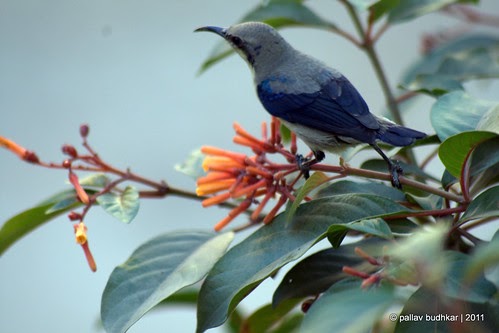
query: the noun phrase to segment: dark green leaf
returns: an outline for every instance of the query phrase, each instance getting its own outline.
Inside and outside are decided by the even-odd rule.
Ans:
[[[369,7],[369,11],[371,15],[370,17],[373,21],[374,22],[378,20],[386,14],[388,13],[399,4],[400,0],[379,0],[381,1],[377,1]]]
[[[496,287],[484,277],[483,272],[470,283],[466,283],[464,279],[466,273],[466,269],[472,257],[462,253],[453,251],[446,251],[444,254],[446,260],[450,265],[449,269],[445,277],[443,290],[448,297],[476,303],[484,303],[489,301],[493,298],[497,291]]]
[[[499,186],[495,186],[486,190],[483,192],[471,202],[467,209],[461,218],[460,222],[468,221],[474,219],[486,218],[493,217],[499,217]]]
[[[299,301],[297,300],[288,300],[287,302],[283,302],[276,307],[274,307],[270,304],[266,305],[262,307],[257,310],[243,322],[240,332],[251,333],[255,333],[270,332],[272,328],[273,328],[282,323],[288,313],[295,308]]]
[[[441,144],[438,154],[442,162],[451,175],[457,178],[461,178],[461,171],[471,150],[475,148],[479,144],[484,141],[499,135],[489,132],[479,131],[472,131],[468,132],[464,132],[450,137]]]
[[[393,235],[388,225],[383,219],[379,218],[373,219],[368,219],[352,222],[346,224],[342,224],[332,225],[328,230],[328,238],[333,247],[339,247],[345,236],[348,231],[355,231],[359,232],[363,234],[372,235],[380,238],[389,239],[393,239]]]
[[[388,199],[374,195],[362,194],[349,194],[314,200],[300,205],[291,221],[287,221],[285,212],[274,219],[272,223],[261,228],[240,243],[229,250],[217,263],[210,272],[201,288],[198,309],[198,333],[220,325],[226,320],[228,315],[245,296],[266,278],[284,265],[300,257],[313,245],[324,237],[328,227],[334,224],[346,223],[373,216],[406,211],[404,207]],[[241,264],[241,258],[244,258],[244,264]]]
[[[183,163],[176,164],[174,167],[176,171],[180,172],[194,179],[196,179],[206,174],[202,166],[205,156],[200,149],[198,149],[191,152],[191,153]]]
[[[135,217],[138,212],[140,203],[139,194],[136,188],[132,186],[127,186],[124,191],[118,194],[113,192],[104,194],[97,197],[97,201],[100,206],[107,212],[119,220],[125,223],[130,223]]]
[[[481,304],[439,298],[438,294],[433,290],[424,287],[420,287],[409,299],[406,303],[403,310],[398,317],[396,326],[395,333],[409,333],[432,332],[444,333],[463,332],[493,332],[499,327],[499,323],[497,313],[497,305]],[[467,317],[466,314],[473,315]]]
[[[347,180],[342,180],[330,184],[319,190],[315,198],[320,198],[343,194],[354,193],[374,194],[396,201],[405,201],[405,197],[404,193],[392,187],[386,185],[382,183],[370,182],[355,182]],[[386,162],[385,165],[386,168]]]
[[[386,243],[376,238],[371,238],[334,248],[323,250],[309,256],[301,261],[288,271],[274,293],[272,302],[275,307],[285,300],[317,295],[324,292],[335,283],[350,276],[342,272],[343,266],[356,267],[365,262],[363,258],[359,257],[354,251],[355,247],[360,247],[368,253],[374,256],[376,252],[380,252],[381,246]],[[376,269],[374,266],[359,268],[359,270],[366,271]]]
[[[280,28],[290,26],[297,26],[320,27],[325,28],[334,27],[334,25],[324,20],[303,4],[303,1],[291,0],[269,0],[261,3],[255,8],[242,18],[239,22],[260,21],[268,24],[276,28]],[[203,63],[199,71],[200,74],[216,63],[233,53],[233,51],[225,41],[219,41],[207,60]]]
[[[499,136],[496,136],[477,145],[473,151],[471,157],[470,171],[471,179],[470,181],[471,185],[470,191],[472,197],[480,192],[485,188],[499,183]]]
[[[369,332],[377,322],[383,320],[383,315],[388,308],[394,303],[396,298],[393,286],[382,283],[367,290],[360,288],[360,283],[357,279],[356,281],[343,281],[335,284],[316,301],[309,310],[303,321],[301,332],[328,333],[333,331],[338,332],[361,333]]]
[[[101,317],[107,332],[118,333],[124,332],[140,318],[161,301],[183,288],[201,280],[225,251],[231,242],[234,236],[233,232],[217,235],[211,232],[197,231],[185,231],[165,234],[157,237],[145,243],[136,250],[127,261],[113,270],[103,293],[101,305]]]
[[[432,107],[431,112],[431,119],[432,125],[436,132],[442,142],[451,136],[467,131],[481,130],[499,133],[499,123],[496,128],[487,126],[493,124],[493,122],[488,121],[486,127],[483,120],[489,117],[489,112],[498,114],[499,103],[476,99],[464,92],[456,91],[444,95],[439,98]]]
[[[475,280],[483,274],[485,268],[496,267],[499,265],[499,231],[497,231],[491,241],[478,245],[476,249],[473,253],[467,265],[466,266],[466,270],[464,278],[467,283],[471,282]],[[499,282],[499,281],[494,281],[495,283]]]
[[[457,178],[450,174],[448,170],[444,170],[441,181],[442,185],[442,186],[444,189],[448,189],[450,186],[458,182],[459,181]]]
[[[402,80],[401,85],[410,90],[427,92],[433,95],[439,95],[447,91],[462,90],[462,82],[475,79],[494,78],[499,76],[499,63],[498,59],[499,47],[499,40],[496,36],[482,35],[475,34],[457,38],[438,46],[427,54],[409,69]]]
[[[44,201],[38,205],[25,211],[20,213],[6,221],[2,226],[0,230],[0,255],[14,243],[21,238],[38,227],[52,219],[68,211],[77,207],[82,204],[76,199],[76,195],[74,190],[66,190],[55,195]]]
[[[390,23],[398,23],[412,19],[433,12],[437,11],[448,5],[455,3],[477,3],[479,0],[402,0],[404,1],[399,1],[399,5],[390,11],[388,19]]]

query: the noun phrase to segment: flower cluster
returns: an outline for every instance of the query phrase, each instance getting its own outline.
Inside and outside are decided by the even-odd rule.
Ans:
[[[273,118],[270,125],[270,135],[268,134],[267,123],[262,123],[262,139],[257,138],[250,134],[235,122],[234,127],[236,134],[233,141],[237,144],[251,148],[255,155],[251,156],[210,146],[204,146],[201,150],[206,156],[203,163],[203,169],[207,172],[206,176],[198,178],[196,193],[200,196],[212,195],[203,200],[202,205],[206,207],[223,203],[231,199],[239,203],[230,211],[228,215],[215,225],[215,230],[219,231],[240,214],[249,209],[251,205],[257,206],[250,214],[251,223],[261,222],[270,223],[281,207],[289,200],[294,201],[294,186],[301,176],[296,163],[296,137],[291,133],[291,142],[289,151],[284,148],[280,132],[280,123],[277,118]],[[269,160],[267,154],[278,154],[284,157],[285,163],[277,163]],[[278,197],[274,207],[263,217],[262,212],[270,200]]]

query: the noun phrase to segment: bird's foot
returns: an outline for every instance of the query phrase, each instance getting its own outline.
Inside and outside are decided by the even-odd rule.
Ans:
[[[297,154],[296,157],[296,162],[299,169],[303,174],[306,180],[307,179],[310,177],[310,163],[311,159],[309,158],[307,158],[300,154]]]
[[[315,164],[320,162],[321,161],[325,158],[325,156],[324,152],[317,150],[318,151],[313,151],[314,157],[315,158],[307,158],[300,154],[296,154],[296,162],[300,171],[302,172],[306,180],[310,177],[310,167]]]
[[[392,186],[398,189],[402,189],[402,185],[400,182],[399,176],[403,175],[403,170],[402,168],[397,161],[391,161],[393,162],[389,164],[389,169],[391,176],[391,182]]]

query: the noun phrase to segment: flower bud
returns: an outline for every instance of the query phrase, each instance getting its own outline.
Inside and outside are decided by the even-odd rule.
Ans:
[[[82,124],[80,127],[80,134],[82,138],[86,138],[88,136],[89,132],[89,128],[88,124]]]
[[[76,158],[78,155],[77,151],[74,146],[66,144],[62,146],[62,152],[67,155],[73,157],[71,158]]]

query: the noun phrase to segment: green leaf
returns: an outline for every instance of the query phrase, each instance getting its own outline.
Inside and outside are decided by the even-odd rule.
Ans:
[[[495,217],[499,217],[499,186],[495,186],[486,190],[479,195],[472,201],[463,215],[460,221],[463,222],[475,219],[488,218]]]
[[[458,301],[446,298],[440,298],[438,293],[431,289],[420,287],[408,300],[397,319],[395,333],[409,333],[432,332],[444,333],[463,332],[492,332],[496,331],[499,324],[497,313],[497,305],[485,304],[479,304],[468,302]],[[464,317],[468,314],[473,315],[473,317]]]
[[[446,251],[444,254],[446,261],[450,263],[449,269],[445,276],[443,290],[448,297],[476,303],[484,303],[489,301],[493,298],[497,291],[496,287],[484,277],[483,272],[470,283],[466,283],[465,279],[466,269],[471,259],[469,255],[454,251]]]
[[[476,99],[464,92],[456,91],[444,95],[438,99],[432,107],[431,112],[431,123],[437,134],[442,142],[451,136],[462,132],[480,129],[484,116],[488,115],[492,109],[494,113],[499,111],[499,103]],[[499,133],[499,127],[493,128],[488,127],[487,131]]]
[[[349,194],[314,200],[300,205],[291,221],[287,221],[286,213],[278,215],[272,223],[259,229],[247,238],[229,250],[215,265],[208,275],[201,288],[198,309],[198,332],[202,332],[208,329],[222,324],[240,301],[252,290],[266,278],[286,264],[302,256],[310,247],[323,238],[330,225],[344,223],[379,215],[406,211],[406,208],[388,199],[374,195],[362,194]],[[244,258],[244,264],[241,264],[241,258]]]
[[[383,320],[383,315],[388,308],[395,302],[395,295],[393,286],[382,283],[367,290],[360,288],[360,283],[357,279],[356,281],[345,281],[335,284],[316,301],[309,310],[303,321],[301,332],[311,332],[320,333],[333,332],[362,333],[369,332],[377,322]]]
[[[441,9],[444,7],[454,3],[477,3],[479,0],[402,0],[404,1],[399,1],[399,5],[389,12],[388,21],[391,23],[398,23],[406,21]]]
[[[256,333],[269,332],[275,327],[281,324],[285,320],[285,316],[290,313],[291,310],[293,310],[299,302],[298,300],[288,300],[287,302],[283,302],[278,307],[274,307],[270,304],[266,305],[262,307],[257,310],[245,320],[242,324],[244,329],[240,330],[246,333]]]
[[[291,0],[270,0],[261,3],[255,8],[245,15],[239,22],[260,21],[268,24],[277,29],[290,26],[303,26],[329,28],[334,27],[334,25],[324,20],[303,4],[303,1]],[[230,55],[234,52],[230,46],[224,41],[219,41],[210,55],[203,63],[198,73],[203,72],[216,63]]]
[[[393,239],[393,235],[388,225],[383,219],[379,218],[373,219],[368,219],[352,222],[346,224],[342,224],[332,225],[328,230],[328,238],[333,247],[339,247],[344,238],[349,230],[357,231],[364,234],[371,235],[382,238],[387,239]]]
[[[194,179],[196,179],[206,174],[202,166],[205,156],[201,151],[201,149],[198,149],[191,152],[191,153],[183,163],[179,163],[174,166],[175,170],[184,174]]]
[[[471,159],[470,174],[475,175],[481,173],[499,163],[499,135],[492,138],[482,142],[477,145],[472,154]]]
[[[422,282],[431,285],[438,284],[443,280],[448,268],[448,263],[443,256],[443,247],[445,238],[448,232],[448,228],[441,220],[440,223],[421,229],[402,241],[400,241],[387,249],[386,254],[391,256],[391,260],[401,262],[405,262],[413,264],[422,272],[420,278]]]
[[[442,162],[450,174],[459,179],[461,178],[461,172],[471,150],[475,148],[479,144],[484,141],[497,136],[495,133],[479,131],[471,131],[457,134],[448,138],[440,145],[438,154]]]
[[[303,186],[299,188],[295,196],[295,199],[289,208],[286,210],[287,214],[287,219],[290,220],[295,213],[298,207],[305,197],[312,191],[321,185],[328,181],[329,177],[325,173],[321,172],[314,172],[305,182]]]
[[[113,270],[103,293],[101,304],[101,317],[107,332],[113,333],[124,332],[146,313],[163,300],[183,288],[193,284],[202,279],[226,250],[235,235],[231,232],[217,235],[211,232],[197,231],[177,231],[156,237],[140,246],[127,261]]]
[[[87,176],[80,179],[79,178],[79,182],[81,186],[86,188],[91,187],[103,188],[104,187],[110,183],[110,181],[109,177],[105,174],[98,173],[96,174],[92,174]]]
[[[343,194],[354,193],[374,194],[390,199],[394,201],[405,201],[405,197],[404,193],[390,186],[386,186],[386,185],[382,183],[372,182],[355,182],[347,180],[342,180],[330,184],[319,190],[315,198],[320,198]],[[386,162],[385,165],[386,168]]]
[[[457,38],[436,47],[429,52],[421,59],[409,68],[401,82],[401,86],[409,90],[425,92],[437,96],[443,93],[455,90],[462,90],[462,83],[469,80],[491,78],[495,78],[499,76],[499,40],[496,36],[480,34],[473,34]]]
[[[372,255],[376,255],[375,253],[382,255],[381,248],[385,242],[377,238],[370,238],[335,248],[331,248],[317,252],[302,260],[287,272],[278,287],[274,293],[272,303],[275,306],[288,299],[299,298],[321,294],[329,288],[335,283],[350,276],[342,272],[343,266],[357,267],[363,263],[365,263],[364,259],[355,254],[354,249],[359,246],[365,251]],[[370,265],[357,269],[367,271],[377,269],[376,267]]]
[[[62,214],[81,205],[77,198],[74,190],[66,190],[55,195],[44,201],[38,205],[22,212],[11,218],[4,223],[0,230],[0,255],[19,239],[20,239],[41,225]]]
[[[499,266],[499,231],[497,231],[491,241],[478,245],[474,251],[466,267],[464,278],[465,282],[469,283],[475,280],[484,273],[484,269]]]
[[[118,194],[112,192],[101,195],[97,197],[97,201],[100,206],[107,212],[114,217],[121,221],[125,223],[130,223],[135,217],[138,212],[140,203],[139,194],[136,188],[132,186],[127,186],[123,192]]]

